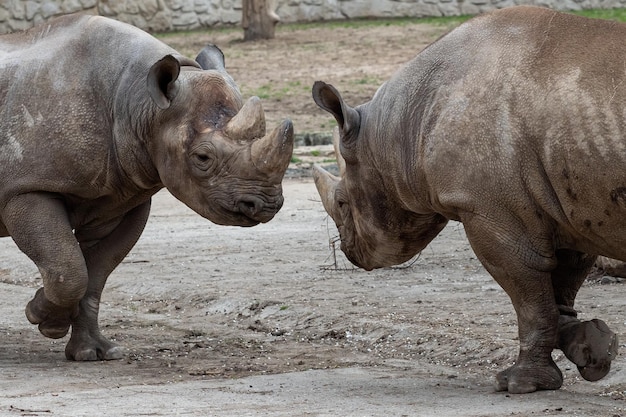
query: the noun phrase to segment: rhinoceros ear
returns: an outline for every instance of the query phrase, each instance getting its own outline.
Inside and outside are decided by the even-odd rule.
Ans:
[[[196,62],[200,65],[203,70],[207,70],[212,69],[220,71],[225,71],[225,61],[223,52],[215,45],[209,44],[203,48],[196,58]]]
[[[176,95],[178,88],[176,81],[180,72],[180,64],[178,60],[171,55],[167,55],[154,64],[150,70],[147,79],[147,83],[148,91],[150,95],[159,108],[166,109],[170,106],[171,102]]]
[[[312,93],[314,100],[319,107],[327,111],[333,115],[338,123],[343,137],[346,137],[349,132],[358,130],[360,123],[360,116],[358,112],[344,102],[339,93],[333,86],[320,81],[316,81],[313,86]]]

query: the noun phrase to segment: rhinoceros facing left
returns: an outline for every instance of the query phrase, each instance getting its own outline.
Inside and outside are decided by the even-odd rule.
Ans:
[[[353,263],[369,270],[406,261],[425,247],[442,229],[449,219],[462,221],[472,247],[480,261],[511,298],[518,317],[520,349],[515,365],[497,374],[496,389],[517,393],[560,388],[563,376],[550,354],[557,347],[575,363],[584,379],[596,380],[606,375],[617,352],[617,338],[601,320],[578,321],[574,307],[575,297],[597,255],[626,259],[626,25],[574,16],[538,7],[514,7],[473,18],[426,48],[378,89],[371,101],[355,108],[345,103],[335,88],[320,81],[313,86],[313,96],[318,105],[336,117],[341,135],[337,152],[346,162],[341,165],[342,179],[318,169],[315,180],[326,209],[339,228],[342,249]]]
[[[73,328],[65,353],[70,360],[120,359],[122,350],[103,337],[97,324],[100,297],[108,276],[134,246],[147,222],[152,195],[163,187],[202,216],[218,224],[248,226],[269,221],[283,205],[281,182],[293,149],[293,128],[288,120],[266,136],[264,114],[256,96],[243,103],[239,90],[225,70],[222,53],[215,47],[206,47],[195,60],[188,59],[141,30],[104,17],[67,16],[25,32],[0,36],[0,236],[11,236],[21,250],[39,267],[44,283],[26,309],[27,318],[47,337],[60,338]]]

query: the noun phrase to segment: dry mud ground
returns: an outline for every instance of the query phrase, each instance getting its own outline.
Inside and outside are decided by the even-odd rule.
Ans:
[[[558,351],[553,354],[566,379],[562,390],[518,396],[492,391],[494,373],[512,364],[517,352],[517,327],[512,307],[506,295],[485,272],[469,248],[461,224],[453,223],[410,265],[368,272],[352,269],[343,256],[328,245],[336,230],[322,209],[310,177],[285,180],[285,206],[272,222],[249,229],[215,226],[189,210],[164,191],[154,197],[153,212],[143,237],[123,264],[112,274],[104,294],[100,322],[104,333],[128,349],[124,361],[77,363],[65,361],[63,351],[66,340],[46,340],[26,319],[22,310],[41,282],[35,267],[17,250],[10,239],[0,239],[0,416],[270,416],[626,416],[626,356],[618,356],[609,375],[599,383],[581,381],[575,368]],[[308,91],[313,79],[322,78],[339,86],[355,104],[366,99],[400,62],[405,62],[443,29],[410,23],[402,26],[326,29],[319,27],[279,31],[276,41],[253,44],[237,43],[238,32],[168,36],[164,39],[180,48],[213,40],[224,49],[234,78],[239,80],[245,96],[271,82],[293,87],[282,96],[264,100],[270,125],[289,114],[300,131],[330,130],[329,118],[314,109]],[[589,282],[581,291],[577,305],[583,319],[602,318],[626,341],[623,284],[601,285]]]

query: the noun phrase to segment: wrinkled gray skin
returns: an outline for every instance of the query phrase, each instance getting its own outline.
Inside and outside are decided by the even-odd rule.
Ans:
[[[343,101],[335,88],[320,81],[313,85],[313,96],[318,105],[335,116],[339,126],[342,179],[317,169],[316,183],[326,209],[338,227],[342,250],[353,263],[368,270],[405,262],[424,248],[442,229],[450,219],[462,222],[472,247],[480,261],[511,298],[518,317],[520,349],[515,365],[497,375],[495,389],[518,393],[560,388],[563,376],[551,357],[552,350],[559,347],[589,381],[605,376],[617,351],[617,338],[600,319],[581,323],[576,317],[573,301],[597,255],[626,260],[626,66],[626,26],[613,22],[588,19],[534,7],[514,7],[474,18],[429,46],[381,86],[371,101],[353,109]]]
[[[216,47],[206,47],[194,62],[139,29],[101,17],[67,16],[25,32],[0,37],[0,236],[11,236],[21,250],[39,267],[44,283],[26,309],[27,318],[47,337],[60,338],[73,328],[65,353],[69,360],[119,359],[123,351],[101,335],[98,325],[99,302],[106,279],[136,243],[148,219],[151,196],[164,187],[199,214],[217,224],[247,226],[269,221],[283,205],[281,182],[293,149],[293,129],[289,120],[265,136],[264,113],[256,96],[243,103],[240,92],[224,68],[223,55]]]

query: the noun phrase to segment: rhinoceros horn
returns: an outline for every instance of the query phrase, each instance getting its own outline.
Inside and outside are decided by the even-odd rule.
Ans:
[[[319,165],[315,164],[313,174],[315,184],[322,201],[324,209],[335,221],[337,220],[334,213],[334,200],[335,190],[340,179],[322,168]]]
[[[263,137],[266,131],[265,118],[259,97],[254,96],[249,98],[244,105],[239,111],[228,123],[224,129],[225,134],[232,139],[244,141],[251,140]]]
[[[289,164],[293,150],[293,125],[288,119],[271,132],[262,138],[255,140],[251,146],[251,156],[254,166],[261,172],[269,176],[276,174],[278,180],[282,177]]]
[[[316,187],[321,198],[324,207],[334,220],[334,196],[337,185],[341,178],[345,175],[346,163],[340,152],[340,138],[339,129],[335,128],[333,131],[333,144],[338,167],[339,169],[339,177],[336,176],[330,173],[317,164],[314,165],[313,175]]]

